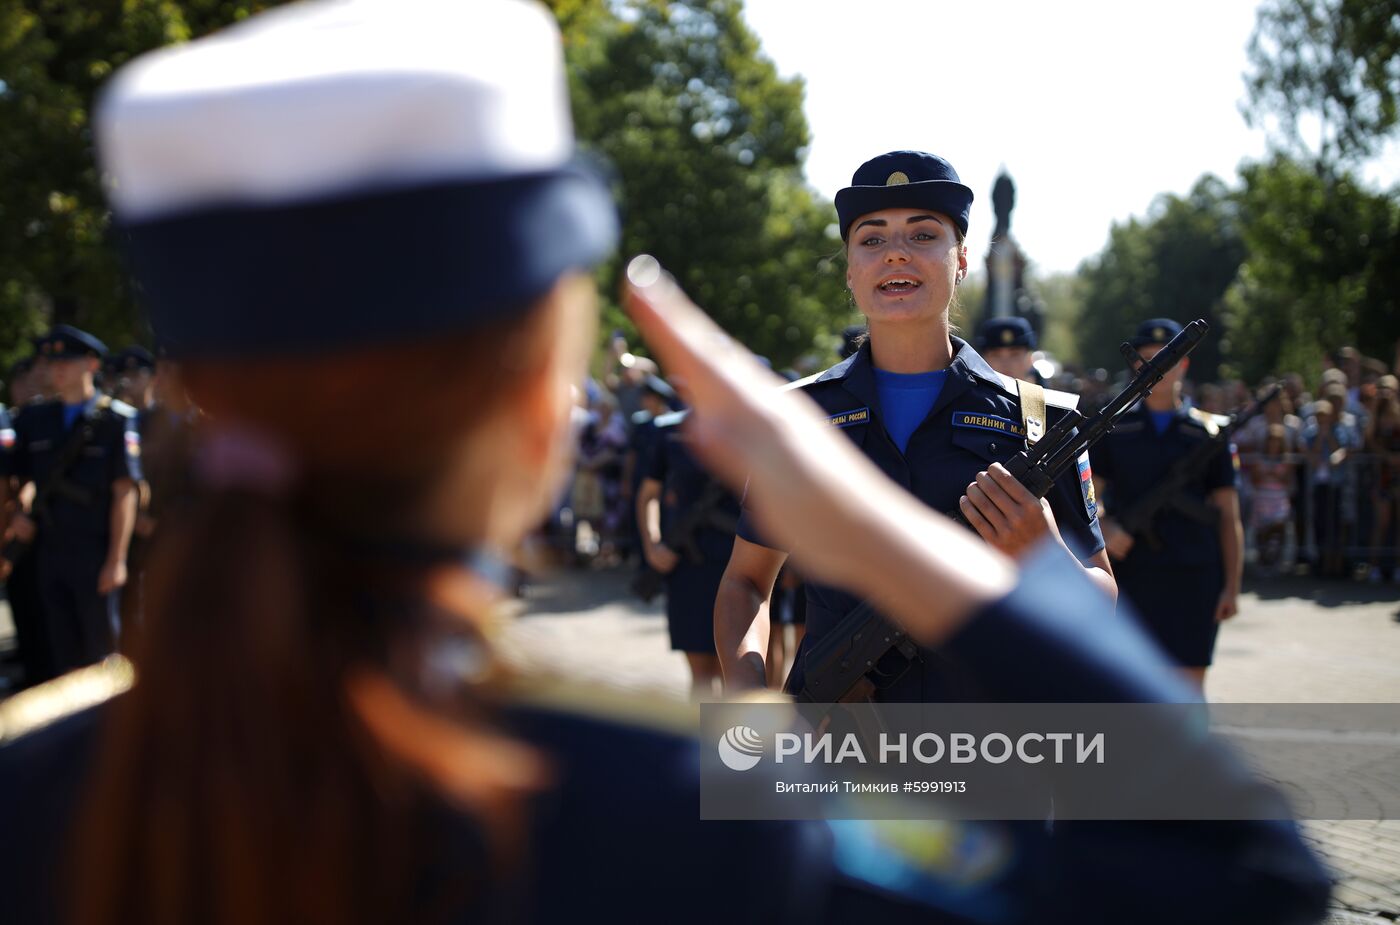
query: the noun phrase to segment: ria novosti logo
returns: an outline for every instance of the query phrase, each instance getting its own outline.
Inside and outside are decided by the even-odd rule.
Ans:
[[[724,765],[733,771],[745,771],[754,767],[762,757],[764,749],[763,739],[757,731],[746,725],[736,725],[727,730],[718,743],[719,756]]]

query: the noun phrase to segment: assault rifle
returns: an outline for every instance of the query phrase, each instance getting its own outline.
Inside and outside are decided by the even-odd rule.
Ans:
[[[69,481],[68,474],[81,455],[84,448],[92,442],[96,425],[94,418],[97,411],[107,408],[111,401],[100,400],[88,413],[83,414],[75,424],[47,480],[36,492],[30,510],[29,517],[37,523],[49,520],[49,501],[52,496],[64,497],[76,504],[87,506],[93,502],[92,492]],[[15,536],[0,548],[0,559],[12,566],[31,544]]]
[[[1214,457],[1226,448],[1237,430],[1260,413],[1281,392],[1282,384],[1276,384],[1259,399],[1232,417],[1230,422],[1176,463],[1154,489],[1125,511],[1117,521],[1126,531],[1147,541],[1152,549],[1160,549],[1162,544],[1153,523],[1160,512],[1169,508],[1202,524],[1213,525],[1218,524],[1219,512],[1215,507],[1190,497],[1184,491],[1204,470]]]
[[[662,541],[668,547],[694,564],[703,564],[704,558],[698,543],[698,533],[705,527],[733,534],[737,529],[739,520],[721,509],[728,492],[716,482],[708,480],[695,503],[674,522],[670,530],[664,532]],[[640,573],[631,583],[630,590],[643,601],[648,603],[664,589],[665,576],[649,568]]]
[[[798,702],[829,703],[852,702],[868,699],[874,691],[893,683],[919,659],[918,649],[903,630],[876,612],[869,602],[860,603],[804,654],[804,685],[795,695]],[[1204,320],[1192,321],[1150,360],[1140,361],[1135,349],[1125,342],[1119,349],[1130,363],[1138,363],[1133,380],[1100,411],[1088,418],[1072,409],[1036,443],[1015,455],[1005,466],[1036,498],[1045,498],[1058,477],[1088,449],[1111,431],[1121,417],[1156,386],[1159,381],[1201,341],[1210,328]]]

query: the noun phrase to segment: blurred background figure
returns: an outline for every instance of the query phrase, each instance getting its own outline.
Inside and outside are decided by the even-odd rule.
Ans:
[[[1244,539],[1239,506],[1237,462],[1233,445],[1217,442],[1212,452],[1204,450],[1229,419],[1184,406],[1181,385],[1190,365],[1188,358],[1169,371],[1154,391],[1093,450],[1094,471],[1105,506],[1104,532],[1121,592],[1152,636],[1196,687],[1203,690],[1206,672],[1211,663],[1220,624],[1236,615],[1243,573]],[[1174,319],[1158,318],[1143,322],[1129,342],[1144,361],[1154,356],[1183,329]],[[1155,494],[1173,485],[1178,495],[1159,507],[1151,518],[1139,518],[1138,505],[1157,503]]]
[[[998,372],[1016,379],[1044,385],[1044,381],[1035,370],[1033,352],[1036,348],[1037,340],[1034,332],[1026,319],[1014,316],[988,319],[982,323],[974,343],[978,351],[992,368]]]
[[[111,371],[108,393],[143,413],[154,403],[153,385],[156,369],[156,359],[150,351],[139,345],[132,345],[113,355],[109,360],[108,367]]]
[[[724,487],[714,480],[688,450],[686,438],[681,428],[686,412],[677,412],[658,418],[646,472],[638,491],[636,512],[643,553],[650,568],[664,578],[667,623],[672,650],[684,653],[691,676],[691,697],[706,700],[719,693],[720,665],[716,652],[713,617],[715,600],[733,542],[738,520],[738,503]]]
[[[1266,574],[1277,574],[1285,566],[1284,553],[1293,519],[1292,499],[1295,489],[1295,471],[1288,459],[1289,451],[1288,431],[1282,423],[1269,424],[1262,444],[1257,447],[1258,458],[1250,467],[1248,475],[1252,487],[1251,526],[1258,554],[1258,564]]]
[[[42,625],[47,636],[48,669],[58,674],[96,661],[114,651],[120,631],[118,594],[127,581],[127,554],[137,514],[141,476],[139,435],[135,408],[98,393],[94,383],[107,349],[98,338],[70,326],[59,325],[40,343],[55,400],[27,405],[14,417],[14,451],[5,455],[6,475],[18,501],[6,538],[32,546]],[[22,565],[20,583],[29,581]]]

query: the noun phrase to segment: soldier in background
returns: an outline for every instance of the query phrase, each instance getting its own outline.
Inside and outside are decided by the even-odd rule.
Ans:
[[[117,593],[127,581],[126,555],[137,515],[140,443],[134,408],[98,393],[94,381],[107,348],[92,334],[61,324],[41,344],[55,400],[26,406],[15,418],[15,446],[6,466],[20,501],[7,535],[21,543],[33,543],[39,594],[54,672],[59,673],[99,660],[114,651],[119,627]]]
[[[139,413],[144,413],[154,402],[153,384],[156,367],[155,358],[150,351],[139,345],[131,345],[111,358],[109,366],[111,372],[110,395],[136,408]]]
[[[687,440],[680,426],[687,413],[678,412],[659,417],[645,476],[638,491],[637,514],[643,552],[649,566],[665,579],[666,609],[671,648],[685,654],[692,680],[691,695],[696,699],[712,697],[721,678],[719,658],[716,654],[713,615],[716,595],[728,561],[738,523],[738,501],[711,477],[688,450]]]
[[[142,451],[142,500],[133,533],[128,560],[129,580],[123,592],[121,608],[124,648],[126,639],[140,627],[145,607],[145,572],[150,552],[161,522],[188,505],[194,490],[191,469],[200,414],[185,390],[178,362],[163,356],[154,361],[154,371],[149,381],[150,404],[141,410],[138,418]]]
[[[16,543],[9,551],[15,557],[6,580],[5,595],[10,606],[22,671],[21,688],[44,682],[54,676],[38,587],[37,565],[32,546]],[[5,413],[4,429],[0,431],[0,450],[6,458],[14,451],[13,417],[23,408],[44,401],[47,390],[47,364],[41,360],[40,339],[36,339],[34,355],[17,361],[10,370],[10,407]],[[10,490],[3,514],[4,523],[8,524],[16,510],[32,501],[33,490],[31,484],[27,499],[21,499],[16,485]]]
[[[1094,449],[1094,469],[1109,512],[1104,522],[1105,538],[1122,594],[1130,601],[1146,628],[1192,683],[1203,690],[1206,671],[1211,662],[1219,625],[1237,614],[1243,564],[1243,529],[1240,518],[1238,463],[1233,447],[1224,447],[1184,491],[1183,507],[1214,513],[1212,518],[1194,517],[1170,504],[1157,515],[1152,525],[1155,536],[1133,536],[1113,519],[1114,512],[1123,515],[1169,477],[1173,467],[1229,422],[1227,418],[1184,406],[1180,389],[1190,361],[1184,359],[1165,376],[1159,386]],[[1152,357],[1182,329],[1171,318],[1144,321],[1130,342],[1145,360]]]
[[[1037,345],[1036,334],[1026,319],[1017,316],[988,319],[980,325],[974,345],[980,354],[995,371],[1016,379],[1042,385],[1044,381],[1035,369],[1033,352]]]

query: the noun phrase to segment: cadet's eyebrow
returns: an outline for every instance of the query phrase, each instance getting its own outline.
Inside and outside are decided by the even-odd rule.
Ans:
[[[906,224],[910,224],[922,221],[931,220],[941,225],[945,224],[936,215],[930,214],[917,214],[906,219]],[[859,223],[854,230],[859,230],[867,225],[879,227],[886,227],[888,223],[882,219],[868,219]]]

